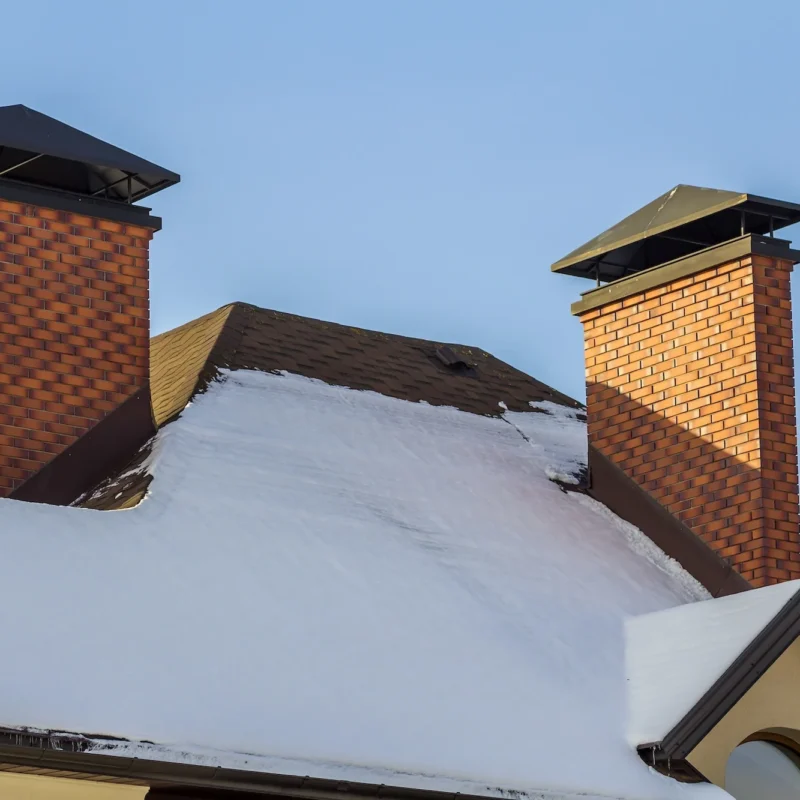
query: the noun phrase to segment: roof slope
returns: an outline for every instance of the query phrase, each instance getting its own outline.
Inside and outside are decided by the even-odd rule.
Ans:
[[[228,305],[176,328],[152,338],[150,378],[153,413],[156,424],[159,428],[170,421],[181,412],[196,391],[201,374],[206,370],[212,352],[234,306]]]
[[[547,413],[506,413],[501,417],[484,416],[331,385],[299,376],[241,370],[223,373],[176,421],[159,432],[148,469],[157,476],[146,502],[119,515],[2,501],[0,580],[9,596],[24,597],[23,612],[8,605],[2,619],[5,648],[16,655],[0,667],[3,685],[15,688],[4,696],[0,723],[153,740],[159,745],[109,743],[107,752],[389,784],[494,795],[513,789],[548,797],[634,797],[639,800],[710,795],[651,772],[625,740],[624,619],[707,596],[643,536],[584,495],[565,493],[546,476],[568,471],[585,458],[586,427],[574,411],[546,402]],[[70,607],[69,624],[53,625],[53,611]]]
[[[478,414],[498,414],[501,399],[510,410],[527,411],[529,401],[547,400],[575,408],[581,407],[575,401],[478,348],[382,333],[270,310],[243,303],[234,303],[153,339],[152,378],[155,408],[161,395],[174,393],[173,409],[189,400],[184,390],[189,376],[197,378],[208,368],[253,369],[265,371],[283,370],[355,389],[368,389],[393,397],[439,405],[447,405]],[[449,368],[435,355],[441,347],[448,347],[472,369]],[[175,356],[189,354],[187,363]],[[198,368],[204,356],[207,363]]]
[[[583,408],[579,403],[480,349],[371,331],[274,311],[242,303],[233,303],[153,338],[151,346],[151,389],[154,417],[159,428],[174,419],[198,391],[202,391],[221,369],[255,369],[263,371],[286,371],[325,381],[329,384],[376,391],[384,395],[434,405],[445,405],[480,414],[500,414],[502,401],[509,410],[530,411],[529,401],[548,401],[574,408]],[[79,504],[97,510],[116,510],[132,507],[143,497],[151,478],[138,467],[147,460],[147,452],[142,452],[118,475],[112,476]],[[449,367],[436,355],[441,348],[448,348],[466,365]]]
[[[791,581],[739,594],[666,610],[634,618],[627,622],[627,674],[630,703],[629,741],[636,746],[662,742],[698,703],[765,628],[800,592],[800,581]],[[753,680],[761,673],[754,673]]]

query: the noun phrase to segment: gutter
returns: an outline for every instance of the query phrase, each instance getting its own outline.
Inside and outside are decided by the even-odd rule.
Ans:
[[[34,774],[151,787],[146,799],[195,800],[199,798],[234,798],[260,800],[266,796],[292,798],[299,800],[340,800],[344,797],[392,800],[483,800],[501,795],[519,800],[529,795],[522,791],[494,789],[488,786],[486,795],[428,789],[416,789],[380,784],[188,764],[90,752],[98,744],[97,740],[81,735],[0,729],[0,771]],[[559,795],[546,795],[555,800]],[[537,794],[543,800],[546,796]]]

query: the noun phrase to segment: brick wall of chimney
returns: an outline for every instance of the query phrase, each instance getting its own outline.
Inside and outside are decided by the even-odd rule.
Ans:
[[[154,231],[150,229],[67,212],[0,200],[0,496],[6,496],[149,381],[149,314],[148,247]]]
[[[585,336],[589,441],[734,566],[754,587],[800,577],[800,537],[798,513],[798,477],[790,287],[791,262],[753,255],[672,282],[581,315]]]

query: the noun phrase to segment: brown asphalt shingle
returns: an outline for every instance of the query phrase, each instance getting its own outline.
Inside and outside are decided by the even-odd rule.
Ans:
[[[179,414],[196,392],[202,391],[221,369],[250,369],[273,372],[284,371],[355,389],[370,390],[409,401],[451,406],[475,414],[499,414],[501,401],[512,411],[531,411],[529,402],[547,400],[578,409],[579,403],[478,348],[381,333],[259,308],[248,304],[234,303],[154,338],[151,344],[151,389],[154,417],[159,428]],[[133,463],[123,473],[124,477],[107,481],[81,505],[107,510],[131,507],[142,498],[151,479]],[[462,362],[449,367],[436,355],[439,349],[447,360]],[[139,453],[139,463],[147,456]]]
[[[150,378],[153,415],[158,428],[181,412],[193,395],[200,375],[205,367],[212,349],[218,338],[234,306],[229,305],[151,339],[151,359]]]
[[[283,370],[355,389],[371,390],[402,399],[452,406],[477,414],[497,414],[501,400],[512,410],[530,410],[529,402],[547,400],[577,408],[578,403],[478,348],[393,335],[316,320],[237,303],[233,308],[211,359],[217,367],[271,371]],[[440,347],[448,347],[469,365],[466,371],[445,366],[435,353]]]

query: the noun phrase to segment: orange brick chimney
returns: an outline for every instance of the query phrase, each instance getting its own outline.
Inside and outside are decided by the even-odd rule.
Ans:
[[[599,284],[572,307],[584,327],[590,458],[609,460],[705,542],[755,587],[800,577],[800,536],[798,510],[798,477],[790,287],[790,273],[800,254],[772,235],[774,229],[800,221],[800,206],[743,194],[680,185],[553,266],[555,271],[594,278]]]
[[[104,418],[136,397],[149,405],[149,311],[148,244],[162,221],[134,202],[180,180],[177,175],[21,105],[0,108],[0,497],[14,494],[56,457],[66,452]]]

